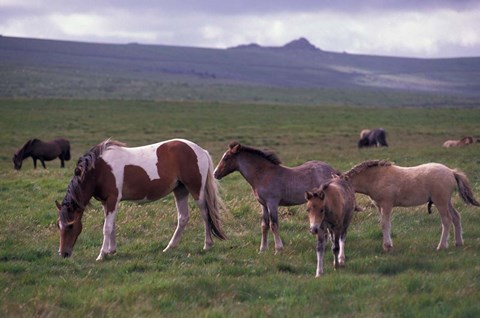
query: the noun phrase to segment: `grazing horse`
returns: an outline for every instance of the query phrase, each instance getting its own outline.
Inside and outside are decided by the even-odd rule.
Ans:
[[[219,211],[223,205],[218,193],[216,181],[213,177],[213,163],[208,152],[192,142],[180,138],[140,147],[129,148],[117,141],[107,140],[95,146],[83,156],[79,158],[74,174],[62,203],[56,202],[59,213],[60,245],[59,254],[64,257],[71,257],[74,244],[82,229],[82,217],[86,206],[92,197],[102,202],[105,215],[103,230],[103,243],[97,260],[102,260],[106,255],[116,253],[115,228],[115,217],[121,200],[138,201],[152,201],[160,199],[173,191],[178,214],[178,221],[176,229],[164,252],[177,245],[189,219],[188,197],[190,193],[198,205],[205,224],[205,236],[204,249],[208,249],[213,245],[212,234],[221,239],[227,238],[222,229]]]
[[[436,163],[429,163],[412,167],[401,167],[382,160],[370,160],[357,165],[343,175],[346,180],[350,182],[355,192],[367,195],[375,202],[381,216],[381,225],[383,232],[383,249],[388,252],[394,248],[391,237],[391,213],[393,207],[410,207],[428,203],[428,209],[433,203],[437,208],[441,217],[442,227],[442,233],[437,250],[448,248],[448,239],[450,226],[453,220],[455,235],[456,245],[460,247],[463,243],[461,216],[451,203],[451,197],[454,190],[458,186],[460,196],[466,204],[480,206],[479,202],[474,198],[471,187],[467,178],[462,172],[449,168],[444,165]]]
[[[459,140],[448,140],[443,143],[442,147],[447,148],[467,145],[472,144],[475,142],[474,138],[470,136],[466,136]]]
[[[371,129],[373,130],[366,129],[362,130],[360,134],[360,138],[358,142],[358,148],[367,147],[381,147],[383,146],[388,147],[388,145],[386,139],[386,133],[384,129],[382,128]]]
[[[279,235],[278,222],[278,206],[291,206],[305,203],[304,192],[317,187],[331,177],[340,173],[326,163],[315,161],[310,161],[293,168],[282,166],[279,158],[273,152],[260,150],[255,148],[242,145],[237,142],[232,142],[215,169],[214,177],[220,179],[235,171],[239,171],[252,188],[254,196],[261,205],[263,210],[262,225],[262,238],[260,248],[260,252],[268,250],[268,232],[270,228],[273,232],[276,252],[283,250],[283,244]]]
[[[332,240],[332,251],[334,255],[334,269],[345,265],[345,241],[348,227],[352,219],[353,213],[356,207],[355,194],[349,183],[341,178],[336,177],[326,182],[318,188],[305,192],[305,198],[307,201],[307,210],[310,223],[310,231],[313,235],[317,235],[317,248],[316,246],[317,262],[316,277],[323,275],[323,258],[325,250],[325,244],[328,238],[329,232]]]
[[[61,167],[64,168],[64,161],[68,161],[71,157],[70,152],[70,144],[68,140],[63,138],[59,138],[51,141],[45,142],[38,139],[30,139],[19,149],[15,153],[12,159],[15,170],[20,170],[22,166],[22,162],[25,158],[32,157],[35,170],[37,166],[37,158],[45,169],[45,161],[51,161],[58,157],[61,161]]]

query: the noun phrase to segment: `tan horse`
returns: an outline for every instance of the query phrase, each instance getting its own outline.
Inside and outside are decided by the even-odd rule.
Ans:
[[[317,258],[316,278],[323,274],[323,257],[325,250],[325,243],[328,238],[328,233],[330,233],[332,240],[332,249],[334,256],[334,269],[345,265],[345,240],[348,228],[356,205],[355,200],[355,194],[349,183],[344,180],[337,177],[330,180],[324,184],[310,192],[305,192],[305,198],[307,201],[307,208],[310,224],[310,231],[313,235],[317,235],[317,244],[316,248]]]
[[[472,144],[475,142],[474,138],[470,136],[466,136],[459,140],[448,140],[443,143],[442,147],[447,148],[467,145]]]
[[[452,220],[454,225],[456,245],[460,247],[463,243],[461,216],[451,203],[451,196],[454,190],[458,186],[460,196],[467,204],[480,206],[480,204],[474,197],[467,177],[460,171],[451,169],[441,164],[435,163],[430,163],[412,167],[400,167],[386,161],[376,160],[370,160],[357,165],[342,176],[350,182],[355,192],[361,193],[370,196],[377,206],[381,216],[381,225],[383,232],[383,247],[386,252],[394,249],[391,237],[391,213],[393,207],[405,207],[416,206],[426,203],[435,204],[440,214],[442,225],[442,232],[440,241],[437,250],[448,248],[448,242],[449,230]]]

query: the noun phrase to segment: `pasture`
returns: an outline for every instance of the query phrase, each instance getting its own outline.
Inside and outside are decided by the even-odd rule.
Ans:
[[[456,248],[451,234],[447,251],[435,251],[442,226],[437,211],[429,216],[426,205],[413,208],[394,208],[391,231],[396,249],[391,254],[384,253],[377,211],[366,197],[357,194],[358,203],[367,209],[354,215],[346,241],[346,267],[334,272],[329,243],[325,255],[324,276],[315,280],[315,239],[308,231],[308,220],[304,205],[280,209],[280,232],[285,248],[275,256],[271,233],[269,250],[259,255],[261,210],[245,180],[237,172],[220,181],[222,196],[229,210],[223,217],[228,241],[216,241],[211,251],[203,251],[203,224],[195,204],[190,201],[191,219],[177,248],[166,253],[162,253],[176,225],[176,211],[172,195],[150,204],[121,203],[117,219],[117,254],[100,263],[95,261],[102,242],[103,211],[94,199],[84,215],[84,228],[75,247],[72,259],[62,259],[57,255],[59,236],[56,226],[57,214],[54,201],[63,199],[77,159],[92,146],[109,137],[137,146],[178,137],[190,139],[209,151],[216,165],[232,139],[257,148],[268,147],[276,152],[286,165],[291,166],[310,160],[322,160],[343,171],[366,159],[387,159],[405,167],[433,161],[463,170],[470,179],[476,198],[480,200],[480,144],[448,149],[442,148],[443,141],[469,135],[480,137],[480,109],[377,108],[337,106],[259,105],[232,103],[83,100],[0,100],[0,270],[0,317],[55,317],[68,315],[74,317],[190,316],[211,317],[426,317],[480,317],[480,208],[466,206],[455,191],[452,202],[462,215],[465,246]],[[73,157],[62,170],[58,159],[47,163],[47,169],[34,169],[30,158],[25,161],[20,171],[14,171],[11,159],[15,149],[32,137],[48,140],[61,136],[70,139]],[[356,149],[361,129],[383,127],[387,132],[388,148]]]

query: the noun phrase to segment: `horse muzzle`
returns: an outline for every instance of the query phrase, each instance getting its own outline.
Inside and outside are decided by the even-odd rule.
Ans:
[[[215,179],[220,180],[224,177],[223,176],[218,170],[215,170],[213,174]]]
[[[309,230],[312,235],[315,235],[319,233],[320,226],[318,225],[320,224],[311,224]]]
[[[72,251],[60,251],[59,249],[58,253],[60,257],[61,256],[63,258],[67,258],[71,257],[72,253]]]

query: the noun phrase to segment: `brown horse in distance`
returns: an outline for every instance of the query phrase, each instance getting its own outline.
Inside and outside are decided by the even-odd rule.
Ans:
[[[59,158],[61,161],[61,167],[64,168],[64,162],[70,160],[71,157],[70,152],[70,144],[68,140],[63,138],[60,138],[45,142],[38,139],[30,139],[20,148],[16,151],[12,159],[15,169],[20,170],[22,166],[22,163],[25,158],[32,157],[35,170],[37,166],[37,161],[39,159],[44,169],[45,167],[45,161],[50,161]]]
[[[375,202],[381,216],[381,225],[383,233],[383,247],[385,251],[393,250],[393,243],[391,237],[391,213],[393,207],[407,207],[416,206],[426,203],[435,205],[439,212],[442,224],[442,232],[440,241],[437,247],[438,250],[447,248],[449,232],[452,221],[454,225],[456,246],[462,246],[463,242],[461,219],[460,215],[451,202],[452,192],[458,187],[459,193],[464,202],[471,205],[480,206],[479,202],[474,198],[471,187],[467,178],[462,172],[449,168],[444,165],[436,163],[429,163],[412,167],[403,167],[397,166],[387,161],[379,160],[368,160],[357,165],[347,172],[343,176],[352,186],[355,192],[367,195]]]
[[[463,146],[475,143],[475,139],[471,136],[466,136],[459,140],[448,140],[443,143],[442,147],[447,148],[454,147]]]
[[[278,207],[298,205],[305,203],[304,192],[319,186],[334,175],[338,175],[340,173],[326,163],[317,161],[309,161],[299,166],[290,168],[282,165],[277,155],[270,151],[266,151],[243,145],[237,142],[232,142],[215,169],[214,177],[220,179],[235,171],[239,171],[252,188],[255,197],[262,207],[263,214],[262,221],[262,238],[260,248],[260,252],[267,250],[268,246],[268,231],[272,230],[274,237],[276,253],[284,248],[279,234],[278,223]]]

